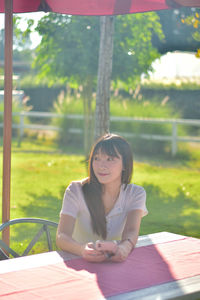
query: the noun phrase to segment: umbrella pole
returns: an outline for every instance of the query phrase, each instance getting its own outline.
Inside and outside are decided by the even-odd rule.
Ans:
[[[2,189],[3,189],[2,193],[3,197],[2,202],[2,222],[4,223],[10,219],[10,184],[11,162],[11,149],[12,127],[12,62],[13,40],[13,0],[5,0],[5,45],[5,54],[4,77],[4,119],[3,142],[3,180]],[[3,231],[2,236],[3,241],[9,246],[9,238],[10,234],[8,229]]]

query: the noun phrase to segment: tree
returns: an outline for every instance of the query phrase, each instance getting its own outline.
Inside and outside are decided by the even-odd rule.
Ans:
[[[31,38],[30,40],[31,27],[33,24],[33,20],[27,20],[27,25],[25,30],[20,29],[20,22],[21,18],[14,15],[13,20],[13,70],[15,74],[21,74],[26,73],[31,71],[31,64],[33,60],[33,51],[31,48]],[[0,60],[4,61],[4,30],[3,28],[0,32]]]
[[[69,80],[71,84],[75,83],[85,85],[88,75],[92,76],[91,83],[94,87],[96,82],[98,62],[100,30],[99,21],[99,17],[71,16],[52,14],[50,13],[40,20],[36,29],[42,37],[42,41],[36,50],[36,58],[34,66],[38,68],[39,74],[44,77],[48,76],[51,84],[58,78],[63,78],[64,81]],[[114,52],[112,80],[116,82],[121,81],[127,81],[127,78],[132,78],[131,82],[142,73],[147,72],[153,60],[159,56],[158,51],[152,45],[151,41],[153,35],[157,35],[159,39],[164,38],[158,16],[152,12],[151,13],[127,15],[115,17]]]
[[[195,9],[195,11],[190,15],[181,19],[182,23],[187,25],[188,26],[192,27],[194,31],[192,33],[192,38],[196,41],[198,42],[198,46],[196,54],[196,57],[200,58],[200,44],[199,46],[200,38],[200,9]]]
[[[40,20],[36,29],[42,37],[41,43],[36,50],[36,57],[34,65],[38,70],[40,77],[48,77],[50,84],[62,78],[63,82],[67,82],[74,87],[82,86],[85,106],[86,116],[91,113],[91,104],[92,94],[96,89],[98,63],[100,30],[99,23],[99,17],[90,17],[59,15],[50,13]],[[154,13],[147,13],[145,14],[140,14],[119,16],[115,17],[114,51],[113,58],[113,70],[111,79],[115,87],[122,86],[126,88],[134,88],[134,84],[140,77],[142,73],[147,73],[153,60],[159,56],[158,51],[153,47],[151,42],[153,34],[158,35],[160,39],[163,37],[159,17]],[[86,118],[87,123],[90,118]]]
[[[125,15],[117,16],[115,23],[114,46],[113,66],[112,79],[116,88],[122,87],[127,90],[131,88],[133,89],[140,80],[141,74],[147,74],[151,69],[151,65],[154,60],[160,56],[160,54],[156,48],[152,44],[152,38],[155,34],[159,40],[164,38],[164,37],[158,15],[154,12],[141,14]]]
[[[36,57],[34,65],[38,70],[40,78],[48,76],[50,85],[54,83],[56,79],[61,79],[62,77],[63,82],[70,82],[72,86],[77,86],[82,85],[87,95],[88,85],[94,85],[96,78],[96,70],[98,59],[99,33],[99,29],[97,17],[89,17],[69,16],[50,13],[40,20],[36,29],[42,37],[42,41],[36,50]]]
[[[110,112],[109,108],[110,96],[110,85],[112,69],[113,51],[113,45],[114,23],[114,18],[111,16],[101,16],[100,19],[100,25],[101,33],[100,37],[99,56],[98,70],[97,93],[96,101],[95,124],[95,137],[96,139],[105,133],[109,131],[109,118]]]
[[[84,144],[85,154],[87,154],[93,141],[92,110],[91,104],[92,102],[92,94],[94,91],[96,80],[98,58],[99,36],[100,31],[97,17],[77,17],[62,15],[49,14],[41,19],[37,27],[38,32],[42,36],[42,40],[36,51],[37,55],[34,66],[38,68],[40,77],[48,77],[50,85],[56,81],[61,79],[71,87],[80,88],[82,92],[84,104],[84,118],[85,122],[84,129]]]
[[[126,89],[133,89],[137,81],[139,80],[142,73],[146,73],[150,66],[153,60],[159,56],[157,50],[152,47],[151,41],[153,32],[161,38],[162,34],[161,27],[158,22],[158,18],[156,14],[153,13],[141,14],[125,16],[118,16],[115,21],[115,35],[114,31],[113,17],[101,17],[101,35],[99,56],[98,77],[98,82],[97,87],[95,135],[97,137],[106,132],[109,131],[109,101],[110,97],[109,93],[110,89],[110,82],[112,66],[113,65],[112,79],[115,83],[115,87],[122,87]],[[113,56],[113,35],[114,37],[114,59]],[[142,26],[144,30],[141,30]]]
[[[192,21],[194,26],[198,26],[198,20],[197,16],[200,15],[200,9],[196,8],[184,8],[179,8],[172,10],[165,10],[156,12],[159,17],[165,37],[166,39],[160,40],[154,35],[152,40],[153,44],[158,50],[162,54],[168,52],[177,51],[175,50],[184,51],[195,52],[199,47],[199,41],[195,37],[199,29],[192,26]],[[189,24],[191,26],[185,26]]]
[[[27,22],[26,27],[23,31],[20,27],[20,24],[21,18],[17,16],[14,16],[13,19],[13,25],[14,29],[13,42],[14,49],[18,49],[18,51],[23,50],[30,49],[31,45],[30,32],[31,34],[31,27],[33,26],[34,22],[32,19],[28,19],[26,20]]]

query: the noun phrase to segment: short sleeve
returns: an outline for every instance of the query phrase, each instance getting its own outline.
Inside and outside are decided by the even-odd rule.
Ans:
[[[148,213],[148,211],[146,207],[146,193],[143,187],[136,185],[135,186],[134,184],[129,186],[128,196],[129,200],[128,211],[139,209],[143,211],[143,216],[147,215]]]
[[[75,183],[71,183],[67,188],[64,195],[63,200],[62,208],[60,214],[64,214],[69,215],[75,218],[76,218],[79,211],[78,193],[77,188],[78,190],[78,188]]]

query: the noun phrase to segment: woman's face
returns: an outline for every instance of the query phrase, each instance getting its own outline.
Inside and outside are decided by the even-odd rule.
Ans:
[[[120,154],[117,152],[118,157],[112,156],[107,155],[106,153],[102,152],[99,150],[94,156],[93,158],[92,167],[95,175],[99,182],[99,183],[104,184],[108,184],[112,183],[121,184],[121,177],[123,166],[122,158]]]

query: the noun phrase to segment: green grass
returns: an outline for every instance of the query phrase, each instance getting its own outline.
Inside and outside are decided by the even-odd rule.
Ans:
[[[141,233],[144,234],[151,232],[163,231],[167,231],[185,235],[200,237],[200,226],[199,222],[200,216],[199,180],[199,170],[191,170],[174,167],[168,167],[154,166],[140,163],[137,167],[135,179],[146,189],[147,195],[147,203],[149,214],[142,222]]]
[[[156,157],[142,157],[136,154],[135,157],[133,182],[145,187],[147,194],[147,206],[149,213],[142,221],[140,234],[144,234],[165,231],[196,237],[200,237],[200,173],[200,155],[199,146],[186,152],[182,151],[178,157],[165,159],[161,156]],[[17,142],[13,142],[12,150],[11,195],[11,219],[25,217],[32,217],[43,218],[58,222],[64,192],[67,185],[73,180],[81,179],[87,175],[86,166],[84,160],[84,156],[80,154],[81,150],[77,150],[69,149],[69,152],[63,152],[50,142],[45,143],[41,141],[33,142],[28,142],[24,140],[20,149],[17,145]],[[23,246],[27,238],[27,233],[18,230],[13,233],[16,238],[18,237],[22,241],[19,247]],[[2,167],[2,152],[0,166]],[[42,248],[35,250],[40,252]]]
[[[13,151],[12,156],[11,189],[11,197],[12,201],[11,206],[11,218],[30,216],[45,218],[47,218],[53,221],[58,221],[59,213],[62,201],[63,193],[67,185],[73,180],[79,179],[86,176],[86,168],[84,162],[84,157],[81,155],[63,154],[55,147],[52,148],[51,145],[44,147],[44,145],[40,146],[38,143],[32,147],[33,152],[30,151],[30,144],[28,144],[27,153],[25,145],[27,144],[23,142],[24,151],[20,153],[17,147],[17,152]],[[35,150],[37,146],[38,151]]]

